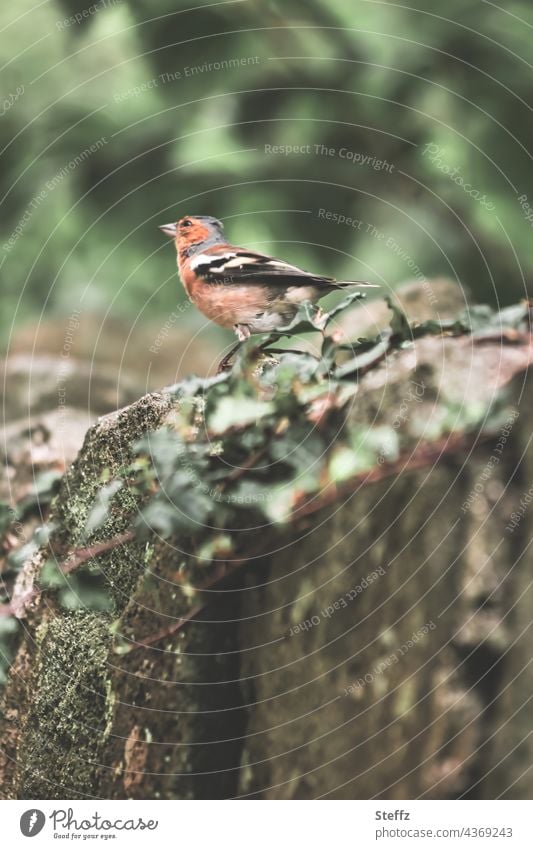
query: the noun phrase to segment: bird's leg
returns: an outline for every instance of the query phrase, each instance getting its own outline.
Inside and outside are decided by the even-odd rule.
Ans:
[[[221,373],[228,370],[231,366],[231,360],[242,344],[242,341],[238,341],[230,350],[224,357],[220,362],[217,369],[217,374]]]
[[[249,326],[244,324],[235,324],[234,327],[235,332],[240,342],[243,342],[250,337],[251,333]]]
[[[251,334],[249,327],[246,325],[235,324],[234,327],[235,332],[239,340],[236,345],[232,347],[228,353],[221,361],[217,369],[217,375],[229,369],[231,365],[231,361],[235,354],[239,349],[243,343]]]
[[[329,317],[329,313],[325,312],[321,307],[317,307],[317,311],[314,316],[313,320],[313,324],[316,326],[317,330],[321,333],[324,338],[325,334],[325,327]]]

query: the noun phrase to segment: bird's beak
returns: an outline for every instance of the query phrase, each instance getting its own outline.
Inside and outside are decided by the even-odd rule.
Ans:
[[[176,223],[168,223],[170,224],[159,225],[159,229],[167,235],[175,239],[176,233]]]

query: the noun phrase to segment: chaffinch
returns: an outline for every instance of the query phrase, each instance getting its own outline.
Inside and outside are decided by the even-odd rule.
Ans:
[[[226,240],[222,223],[211,216],[187,216],[174,223],[161,225],[160,229],[175,240],[179,273],[189,298],[202,313],[220,326],[234,330],[240,343],[252,334],[271,332],[290,323],[301,303],[307,300],[313,303],[333,291],[353,287],[368,287],[374,285],[366,282],[338,281],[333,278],[312,274],[285,261],[229,244]],[[239,346],[238,344],[223,361],[227,362]]]

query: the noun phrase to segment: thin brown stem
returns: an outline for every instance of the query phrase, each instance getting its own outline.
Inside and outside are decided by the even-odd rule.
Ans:
[[[133,540],[135,535],[133,530],[128,530],[108,540],[80,549],[76,549],[60,564],[59,569],[66,575],[72,572],[84,563],[102,554],[115,549]],[[14,616],[22,618],[27,602],[44,592],[42,588],[34,587],[17,599],[12,600],[8,603],[0,605],[0,616]]]
[[[79,549],[75,549],[63,562],[60,566],[61,571],[65,574],[69,574],[84,563],[102,554],[115,549],[131,541],[135,538],[135,534],[133,530],[128,530],[108,540],[94,544],[85,548]]]

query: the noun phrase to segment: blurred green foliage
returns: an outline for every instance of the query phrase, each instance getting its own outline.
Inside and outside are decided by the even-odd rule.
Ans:
[[[350,279],[371,279],[387,288],[415,276],[448,275],[470,289],[479,300],[508,303],[524,295],[533,262],[528,203],[532,204],[530,140],[533,134],[530,75],[533,58],[533,7],[524,0],[509,0],[502,9],[487,0],[451,0],[446,4],[416,0],[410,6],[378,0],[256,0],[195,4],[187,0],[99,0],[51,0],[43,4],[22,0],[2,6],[0,14],[3,105],[0,109],[2,225],[0,252],[3,300],[2,327],[5,334],[13,322],[37,321],[42,312],[69,312],[77,307],[127,316],[165,315],[183,295],[177,283],[173,252],[155,226],[192,212],[222,217],[230,240],[280,255],[318,271]],[[270,153],[267,145],[304,146],[301,153]],[[191,309],[182,320],[200,322]],[[338,223],[338,216],[351,217],[356,224]]]

